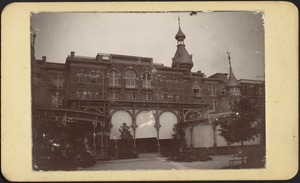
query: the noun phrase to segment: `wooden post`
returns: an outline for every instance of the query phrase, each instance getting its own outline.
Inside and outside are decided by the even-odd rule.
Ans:
[[[190,147],[193,148],[193,125],[190,129],[190,141],[191,139]]]

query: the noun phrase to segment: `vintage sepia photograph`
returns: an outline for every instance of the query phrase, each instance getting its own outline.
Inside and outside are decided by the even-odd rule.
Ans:
[[[31,12],[30,24],[31,79],[32,119],[31,123],[32,137],[32,171],[38,171],[162,170],[240,169],[266,169],[266,152],[265,91],[265,44],[264,11],[165,11],[163,12]]]

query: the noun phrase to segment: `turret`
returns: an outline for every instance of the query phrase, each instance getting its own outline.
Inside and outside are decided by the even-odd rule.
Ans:
[[[240,96],[240,84],[234,75],[233,70],[231,64],[231,59],[230,52],[227,52],[228,56],[229,64],[229,76],[226,83],[226,88],[228,92],[229,95],[232,96]]]
[[[193,66],[192,55],[190,55],[187,51],[185,47],[184,40],[186,37],[184,33],[182,31],[180,25],[180,18],[178,18],[179,25],[179,29],[175,37],[175,38],[177,41],[177,49],[172,62],[172,67],[182,68],[187,70],[189,71],[191,70]]]

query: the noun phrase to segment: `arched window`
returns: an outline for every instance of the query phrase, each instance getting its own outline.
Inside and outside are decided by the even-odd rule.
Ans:
[[[151,88],[151,75],[147,73],[146,73],[142,75],[143,83],[143,88]]]
[[[128,70],[128,72],[127,70],[125,74],[126,84],[126,88],[135,88],[136,86],[136,75],[134,71],[130,70]]]
[[[84,70],[80,70],[77,74],[77,78],[78,80],[77,81],[81,83],[84,83],[85,82],[85,78],[86,74],[85,75]]]
[[[194,96],[195,94],[195,96],[199,96],[202,94],[200,93],[201,89],[200,86],[196,83],[194,83],[192,88]]]
[[[98,76],[96,72],[95,71],[91,71],[93,72],[90,72],[90,83],[97,83],[97,80]]]
[[[86,92],[86,91],[82,89],[78,89],[76,93],[77,95],[77,97],[81,98],[85,98]]]
[[[97,98],[98,92],[95,90],[91,90],[90,93],[90,98],[94,98],[93,99]]]
[[[120,81],[120,74],[116,71],[114,70],[112,71],[108,74],[109,76],[109,86],[111,86],[116,87],[120,85],[119,79]]]

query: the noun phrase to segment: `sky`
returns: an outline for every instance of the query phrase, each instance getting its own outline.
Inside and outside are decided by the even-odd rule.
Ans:
[[[245,12],[197,12],[197,14],[191,16],[189,12],[115,13],[56,13],[46,12],[32,13],[31,18],[31,24],[36,31],[36,58],[40,60],[42,56],[47,56],[47,62],[65,63],[67,57],[71,51],[75,51],[75,55],[94,57],[99,53],[127,55],[146,57],[153,58],[154,63],[161,63],[167,66],[171,66],[173,58],[177,48],[177,42],[175,36],[178,30],[178,17],[180,17],[180,22],[181,28],[186,36],[185,43],[187,51],[194,56],[192,59],[194,63],[193,72],[200,71],[208,76],[218,73],[229,73],[227,51],[231,52],[231,61],[233,70],[237,79],[265,79],[257,76],[263,76],[265,72],[264,61],[265,61],[264,44],[264,21],[262,12]]]

